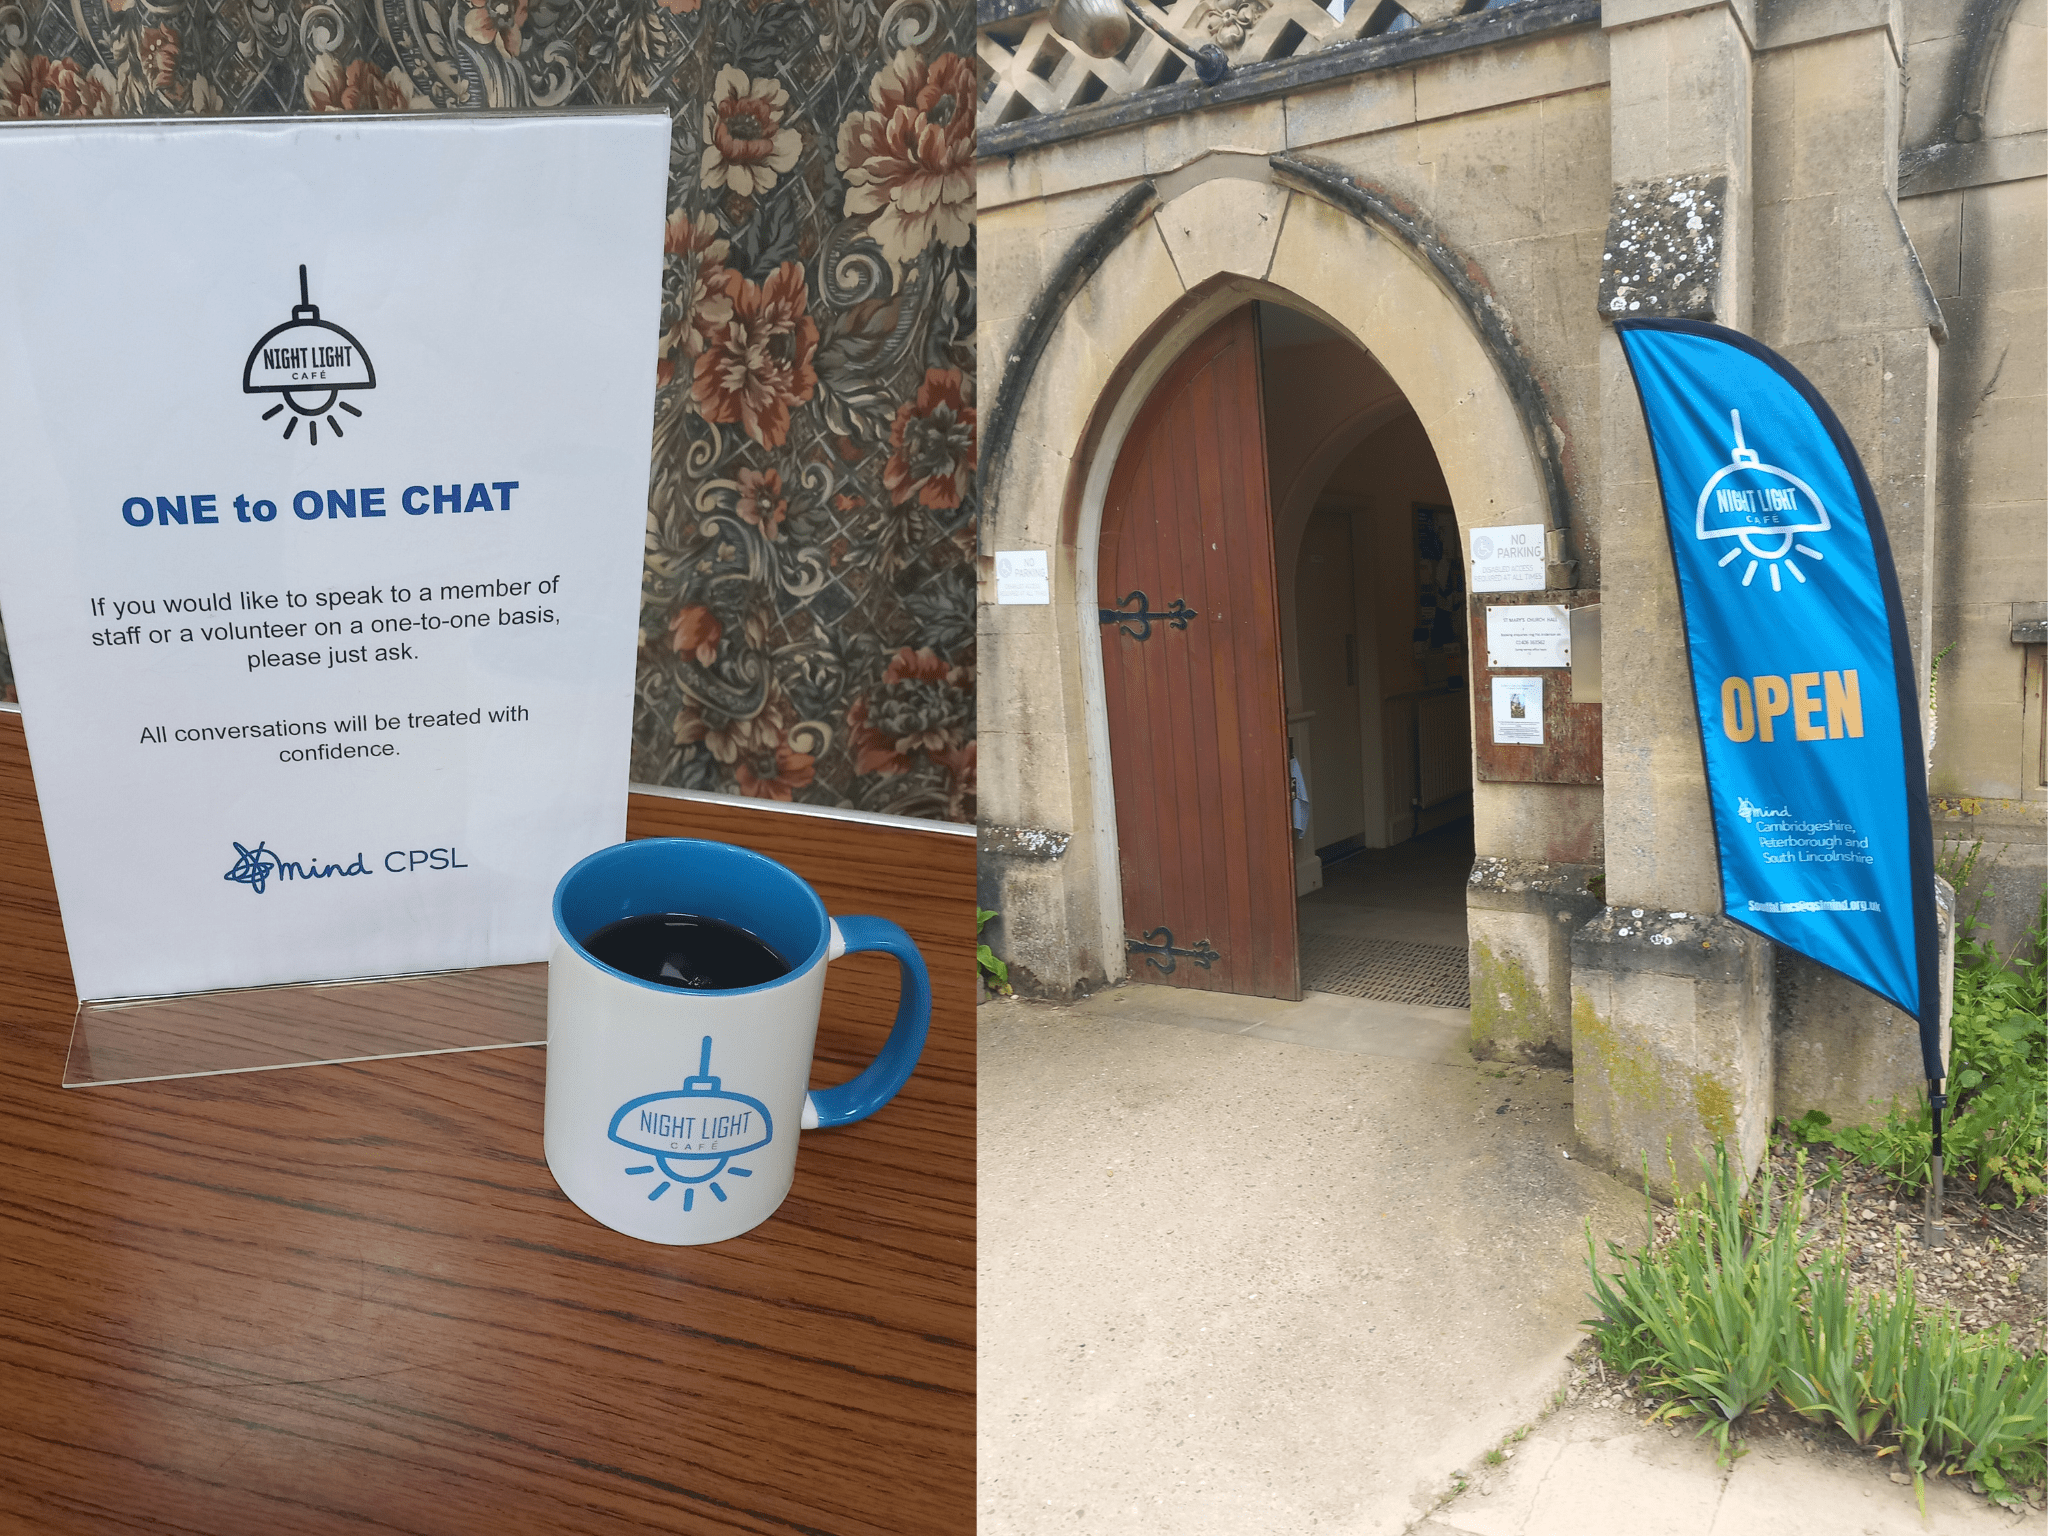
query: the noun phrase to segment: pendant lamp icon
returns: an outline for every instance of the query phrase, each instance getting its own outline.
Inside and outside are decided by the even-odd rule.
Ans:
[[[1820,550],[1798,540],[1798,535],[1825,533],[1832,524],[1822,501],[1807,483],[1787,471],[1761,462],[1759,455],[1744,444],[1739,411],[1730,410],[1734,444],[1730,462],[1718,470],[1702,490],[1696,510],[1696,537],[1701,540],[1732,539],[1737,542],[1718,563],[1725,568],[1746,553],[1751,557],[1741,577],[1741,586],[1749,587],[1760,565],[1767,565],[1773,592],[1782,590],[1780,567],[1803,585],[1808,579],[1790,555],[1795,551],[1817,562],[1824,558]]]
[[[646,1199],[659,1200],[674,1184],[683,1186],[683,1210],[692,1210],[699,1185],[705,1187],[722,1204],[729,1196],[716,1180],[722,1173],[751,1178],[753,1170],[733,1164],[731,1159],[767,1146],[773,1137],[773,1122],[767,1107],[754,1097],[724,1090],[720,1079],[708,1072],[713,1042],[709,1035],[702,1037],[699,1073],[686,1079],[683,1088],[637,1097],[618,1108],[606,1132],[611,1142],[654,1159],[652,1163],[624,1168],[627,1175],[663,1175]]]
[[[359,341],[348,331],[320,317],[320,309],[309,301],[306,265],[299,265],[300,302],[291,310],[291,319],[267,332],[257,341],[245,363],[243,389],[246,394],[281,394],[283,401],[262,414],[266,422],[289,409],[282,436],[290,440],[303,417],[309,444],[317,444],[322,418],[335,438],[345,436],[334,409],[358,418],[363,412],[342,397],[343,392],[374,389],[376,382],[374,366]]]

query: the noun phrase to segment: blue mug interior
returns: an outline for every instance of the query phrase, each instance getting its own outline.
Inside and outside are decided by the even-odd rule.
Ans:
[[[775,860],[733,845],[690,839],[644,839],[601,849],[574,865],[559,881],[554,898],[554,920],[559,934],[586,959],[608,973],[658,992],[675,993],[675,989],[627,975],[590,955],[583,942],[604,926],[628,917],[665,912],[680,912],[719,919],[747,930],[776,948],[798,975],[824,956],[829,942],[829,921],[821,900],[803,880]],[[761,986],[779,986],[787,977]]]

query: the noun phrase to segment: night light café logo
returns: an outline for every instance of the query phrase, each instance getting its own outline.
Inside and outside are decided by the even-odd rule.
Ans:
[[[1717,564],[1725,569],[1746,554],[1750,557],[1739,582],[1749,588],[1761,565],[1768,570],[1771,590],[1784,591],[1781,570],[1803,585],[1808,577],[1792,556],[1794,552],[1819,563],[1823,552],[1799,538],[1829,531],[1831,521],[1823,504],[1808,483],[1780,468],[1760,462],[1760,456],[1744,444],[1740,412],[1730,410],[1733,444],[1730,462],[1719,469],[1702,489],[1696,509],[1696,537],[1701,540],[1732,539],[1736,541]]]
[[[336,411],[358,418],[364,413],[342,395],[376,388],[375,369],[360,342],[350,332],[323,318],[309,297],[307,267],[299,266],[299,303],[291,308],[291,319],[265,333],[251,349],[244,368],[243,393],[280,395],[283,399],[261,415],[266,423],[288,410],[281,435],[290,440],[303,420],[308,445],[317,445],[323,420],[333,438],[346,436]]]
[[[717,1179],[722,1175],[751,1178],[752,1170],[732,1162],[734,1158],[767,1146],[774,1138],[772,1116],[761,1100],[723,1088],[720,1078],[710,1073],[713,1037],[701,1038],[699,1073],[686,1079],[683,1088],[639,1096],[618,1107],[606,1132],[613,1143],[653,1160],[622,1169],[631,1177],[658,1175],[645,1198],[653,1202],[680,1185],[684,1211],[693,1210],[699,1188],[707,1188],[720,1204],[730,1197]]]

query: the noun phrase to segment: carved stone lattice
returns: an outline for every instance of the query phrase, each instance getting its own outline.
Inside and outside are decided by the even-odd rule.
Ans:
[[[1270,0],[1202,0],[1189,19],[1190,26],[1198,29],[1227,53],[1234,53],[1242,47],[1261,17],[1271,9]]]

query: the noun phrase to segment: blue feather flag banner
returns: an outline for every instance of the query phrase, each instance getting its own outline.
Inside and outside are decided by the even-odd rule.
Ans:
[[[1727,917],[1871,990],[1918,1020],[1926,1077],[1942,1079],[1932,842],[1914,670],[1898,585],[1877,500],[1851,442],[1824,398],[1789,363],[1737,331],[1699,322],[1626,320],[1615,323],[1636,383],[1657,468],[1681,599]]]

